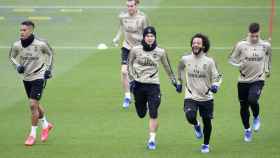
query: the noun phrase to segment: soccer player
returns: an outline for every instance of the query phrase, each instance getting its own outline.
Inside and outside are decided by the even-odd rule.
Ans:
[[[257,23],[251,23],[249,26],[249,32],[247,38],[237,43],[230,56],[229,60],[230,64],[239,68],[240,74],[239,80],[237,85],[238,87],[238,94],[240,105],[240,113],[243,125],[245,130],[244,135],[244,141],[249,142],[252,140],[252,132],[249,121],[250,115],[249,107],[251,108],[253,115],[253,127],[254,131],[258,131],[260,128],[259,103],[258,101],[260,97],[262,89],[264,85],[265,78],[270,76],[271,62],[271,54],[272,52],[270,43],[261,39],[260,36],[260,25]]]
[[[173,85],[176,86],[176,81],[175,76],[170,65],[169,60],[167,54],[164,49],[158,47],[156,40],[156,31],[154,27],[149,26],[144,29],[143,35],[143,39],[141,45],[134,47],[131,51],[129,55],[129,65],[128,69],[129,71],[129,75],[132,81],[131,86],[132,91],[134,95],[136,111],[140,118],[144,118],[148,110],[150,118],[149,123],[149,135],[150,135],[147,146],[151,150],[156,150],[156,142],[155,138],[158,127],[158,109],[160,105],[161,101],[160,85],[159,76],[159,66],[161,62],[164,68],[168,75]]]
[[[127,67],[128,61],[129,53],[132,47],[136,46],[141,44],[142,36],[144,28],[148,26],[148,19],[144,13],[139,10],[138,11],[139,0],[127,0],[127,11],[121,12],[119,16],[120,22],[120,27],[117,33],[117,34],[113,40],[113,43],[117,46],[122,35],[124,35],[124,39],[123,44],[121,50],[121,76],[122,84],[124,91],[125,95],[122,107],[127,108],[128,108],[131,102],[131,96],[129,87],[128,70],[128,65]]]
[[[193,125],[195,134],[198,139],[200,139],[204,136],[204,142],[201,147],[201,153],[208,153],[210,149],[209,144],[212,128],[211,120],[213,117],[213,93],[217,92],[220,86],[221,82],[221,76],[217,69],[215,62],[213,59],[207,56],[207,53],[210,47],[210,43],[207,36],[199,33],[192,36],[190,44],[193,52],[183,56],[180,61],[178,67],[178,84],[176,89],[180,94],[182,91],[182,87],[183,81],[186,81],[185,89],[184,110],[186,118],[189,123]],[[197,120],[197,110],[202,118],[203,126],[203,134],[202,132],[200,124]]]
[[[53,54],[51,47],[46,42],[41,40],[34,36],[33,32],[35,27],[34,23],[31,21],[23,21],[20,26],[20,40],[16,41],[12,46],[9,56],[12,63],[15,67],[18,73],[23,75],[23,82],[27,96],[29,100],[32,117],[31,121],[32,123],[31,130],[25,142],[25,145],[31,146],[35,143],[36,139],[36,133],[38,121],[40,120],[42,127],[41,139],[43,142],[47,140],[49,135],[50,130],[53,128],[53,125],[47,121],[46,116],[43,109],[41,104],[39,102],[42,96],[43,90],[45,88],[47,79],[52,78]]]

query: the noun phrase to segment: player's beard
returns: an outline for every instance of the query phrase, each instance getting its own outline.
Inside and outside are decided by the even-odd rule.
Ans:
[[[198,55],[202,52],[202,48],[199,48],[199,50],[197,52],[193,46],[192,49],[194,55]]]

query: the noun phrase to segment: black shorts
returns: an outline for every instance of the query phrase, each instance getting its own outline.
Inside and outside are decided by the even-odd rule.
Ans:
[[[158,117],[158,109],[160,105],[161,101],[161,99],[160,86],[157,84],[149,84],[137,82],[135,82],[135,87],[134,85],[133,92],[135,101],[135,105],[138,116],[141,118],[145,117],[148,109],[150,117],[154,119]]]
[[[205,101],[197,101],[190,99],[185,99],[184,102],[184,111],[185,113],[193,111],[192,112],[198,113],[197,112],[199,109],[199,113],[202,118],[208,118],[213,119],[213,115],[214,105],[213,100]]]
[[[130,49],[129,51],[127,48],[123,47],[121,49],[121,64],[124,65],[128,65],[128,61]]]
[[[36,79],[38,80],[28,81],[23,81],[26,93],[29,99],[40,100],[43,92],[44,87],[45,89],[46,81],[42,79]]]
[[[254,98],[256,98],[258,100],[261,94],[263,86],[264,86],[264,81],[255,81],[257,82],[247,83],[241,83],[239,82],[237,86],[238,86],[238,97],[240,102],[245,101],[243,102],[247,102],[249,97]]]

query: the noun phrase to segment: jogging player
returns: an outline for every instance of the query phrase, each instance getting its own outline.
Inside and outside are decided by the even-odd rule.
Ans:
[[[186,118],[189,123],[193,125],[196,137],[200,140],[204,136],[204,142],[201,147],[201,153],[208,153],[210,150],[209,143],[212,129],[212,125],[211,120],[213,117],[213,107],[214,109],[213,93],[217,92],[220,86],[221,82],[221,76],[218,71],[215,63],[213,59],[207,56],[207,53],[210,47],[210,43],[207,36],[199,33],[192,36],[190,44],[193,51],[187,55],[184,55],[181,59],[178,66],[178,84],[176,89],[180,94],[182,91],[182,87],[183,81],[186,81],[185,87],[185,91],[184,110]],[[202,118],[203,126],[203,134],[202,132],[200,123],[197,120],[197,114],[198,110]]]
[[[31,146],[35,143],[36,139],[36,132],[39,119],[42,125],[41,141],[45,142],[48,138],[50,130],[53,128],[53,125],[47,121],[46,116],[41,104],[39,102],[42,96],[43,90],[45,88],[47,79],[52,78],[53,54],[52,50],[46,42],[41,40],[34,36],[33,32],[35,27],[34,23],[31,21],[23,21],[20,26],[20,40],[16,41],[12,46],[9,56],[12,63],[15,67],[18,73],[23,76],[23,82],[29,101],[32,116],[31,120],[32,124],[30,133],[25,141],[25,145]]]
[[[142,36],[144,28],[148,26],[148,20],[145,14],[139,10],[138,11],[139,0],[127,0],[127,10],[120,13],[119,17],[120,23],[120,27],[117,33],[117,34],[113,40],[113,43],[117,46],[123,34],[124,38],[124,39],[121,50],[121,77],[124,94],[123,106],[124,108],[128,108],[131,102],[131,96],[129,88],[128,70],[128,61],[129,53],[132,48],[133,47],[141,44]]]
[[[161,101],[161,97],[159,75],[159,67],[161,62],[164,68],[168,75],[173,85],[176,86],[176,81],[175,76],[171,68],[168,57],[164,49],[158,47],[156,40],[156,31],[154,27],[150,26],[144,29],[143,38],[141,45],[135,47],[131,50],[129,58],[129,73],[131,80],[132,78],[131,88],[134,95],[136,111],[140,118],[144,118],[148,110],[150,116],[149,123],[149,134],[150,136],[147,145],[148,149],[152,150],[156,149],[156,142],[155,138],[158,127],[158,109],[160,105]]]
[[[260,37],[260,25],[257,23],[251,23],[249,26],[249,32],[247,38],[237,43],[230,56],[229,61],[231,65],[238,67],[240,74],[237,86],[238,88],[238,94],[240,105],[240,113],[244,129],[244,141],[249,142],[252,140],[252,132],[249,121],[250,115],[249,107],[252,111],[253,115],[253,127],[254,131],[259,131],[260,127],[259,103],[258,101],[260,97],[262,89],[264,85],[265,78],[270,76],[271,64],[271,55],[272,51],[271,48],[271,44],[267,41],[262,40]]]

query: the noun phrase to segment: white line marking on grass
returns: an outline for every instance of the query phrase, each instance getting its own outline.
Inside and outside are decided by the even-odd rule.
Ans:
[[[71,8],[67,9],[60,9],[60,12],[71,13],[79,13],[83,12],[83,9],[79,8],[75,9],[76,8]]]
[[[74,50],[98,50],[98,48],[93,46],[53,46],[54,49],[69,50],[73,49]],[[180,46],[174,47],[176,46],[166,46],[168,47],[164,47],[162,48],[171,49],[188,49],[188,47]],[[211,47],[211,49],[216,50],[230,50],[234,48],[232,47]],[[12,47],[8,46],[0,46],[0,49],[9,49]],[[273,50],[280,50],[280,47],[276,46],[277,47],[272,47]],[[121,49],[118,47],[110,47],[107,49]]]
[[[36,10],[33,8],[17,8],[13,9],[13,12],[33,12]]]
[[[30,20],[39,20],[37,21],[46,20],[50,20],[53,18],[46,16],[31,16],[27,18]]]
[[[5,17],[1,16],[0,15],[0,20],[5,20]]]
[[[126,7],[122,6],[105,6],[93,5],[83,6],[85,5],[77,6],[72,6],[58,5],[42,6],[36,5],[32,6],[28,6],[22,5],[24,6],[11,5],[8,5],[4,6],[0,6],[0,8],[5,9],[24,9],[28,8],[39,9],[122,9]],[[270,6],[140,6],[140,8],[145,9],[269,9],[272,7]],[[280,7],[280,6],[276,6],[275,9],[279,9]]]

